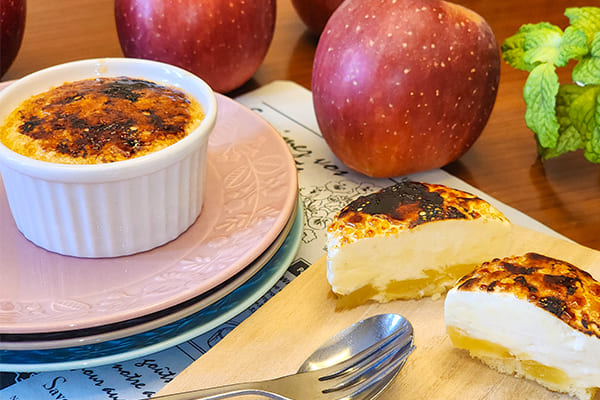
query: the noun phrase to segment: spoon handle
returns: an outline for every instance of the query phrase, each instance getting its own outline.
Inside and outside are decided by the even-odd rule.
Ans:
[[[248,395],[259,395],[276,400],[290,400],[290,399],[267,390],[257,388],[260,384],[260,382],[246,382],[244,383],[231,384],[222,386],[203,389],[199,389],[185,392],[165,395],[151,398],[154,400],[213,400],[229,398],[233,396]]]

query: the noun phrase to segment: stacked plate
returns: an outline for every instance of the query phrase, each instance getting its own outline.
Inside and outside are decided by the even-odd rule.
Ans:
[[[174,241],[151,251],[125,257],[101,259],[83,259],[54,254],[32,244],[18,231],[10,213],[4,191],[0,186],[0,226],[3,232],[0,245],[0,371],[36,371],[66,369],[105,364],[143,356],[182,343],[216,327],[244,310],[261,297],[279,280],[296,254],[302,233],[303,215],[298,199],[297,177],[294,160],[279,133],[253,112],[224,96],[218,95],[219,113],[216,126],[209,142],[205,204],[200,216],[191,228]]]

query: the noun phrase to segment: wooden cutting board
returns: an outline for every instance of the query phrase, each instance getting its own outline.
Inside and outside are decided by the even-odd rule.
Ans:
[[[364,317],[380,313],[393,312],[405,316],[414,326],[416,348],[398,377],[380,400],[483,399],[572,399],[568,396],[553,393],[532,382],[500,374],[490,369],[464,352],[453,348],[446,334],[443,313],[444,298],[434,299],[429,298],[413,301],[397,301],[386,304],[371,303],[349,310],[336,310],[336,303],[326,278],[326,263],[323,257],[293,281],[210,350],[181,373],[159,393],[164,394],[230,383],[270,378],[294,372],[307,356],[330,336]],[[530,250],[571,262],[600,279],[600,252],[521,227],[516,226],[512,254],[522,254]]]

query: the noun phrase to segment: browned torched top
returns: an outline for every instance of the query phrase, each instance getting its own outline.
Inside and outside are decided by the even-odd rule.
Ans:
[[[461,279],[457,285],[457,290],[474,292],[478,291],[510,294],[520,299],[525,300],[549,312],[559,318],[573,328],[587,335],[600,337],[600,283],[593,278],[589,273],[567,262],[535,253],[528,253],[524,255],[492,260],[483,264]]]
[[[190,132],[195,117],[191,99],[180,90],[145,80],[126,77],[89,79],[69,82],[26,100],[16,111],[12,122],[10,116],[3,130],[8,132],[12,123],[12,130],[29,138],[10,137],[3,133],[3,142],[13,150],[30,157],[59,162],[84,163],[111,162],[130,158],[165,147],[181,139]]]
[[[412,229],[426,223],[453,219],[470,220],[482,218],[500,220],[509,223],[504,215],[484,200],[472,194],[442,185],[411,181],[403,181],[397,184],[368,195],[359,197],[346,206],[335,216],[333,221],[328,228],[329,233],[339,237],[339,245],[343,245],[364,237],[371,237],[382,234],[395,234],[402,230]]]

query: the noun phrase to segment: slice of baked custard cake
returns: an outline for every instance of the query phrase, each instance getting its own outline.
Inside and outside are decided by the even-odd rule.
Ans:
[[[524,255],[492,260],[483,264],[460,280],[448,293],[445,300],[445,321],[448,334],[455,347],[468,350],[470,354],[500,372],[534,380],[552,391],[568,393],[582,400],[591,400],[600,386],[600,284],[590,274],[567,262],[534,253],[528,253]]]
[[[506,256],[511,242],[511,224],[505,216],[486,201],[474,195],[442,185],[410,181],[404,181],[398,184],[356,199],[342,209],[334,218],[327,231],[327,277],[334,293],[338,295],[338,305],[350,307],[372,300],[385,302],[396,299],[413,299],[445,293],[461,277],[472,270],[477,265],[492,258]]]

